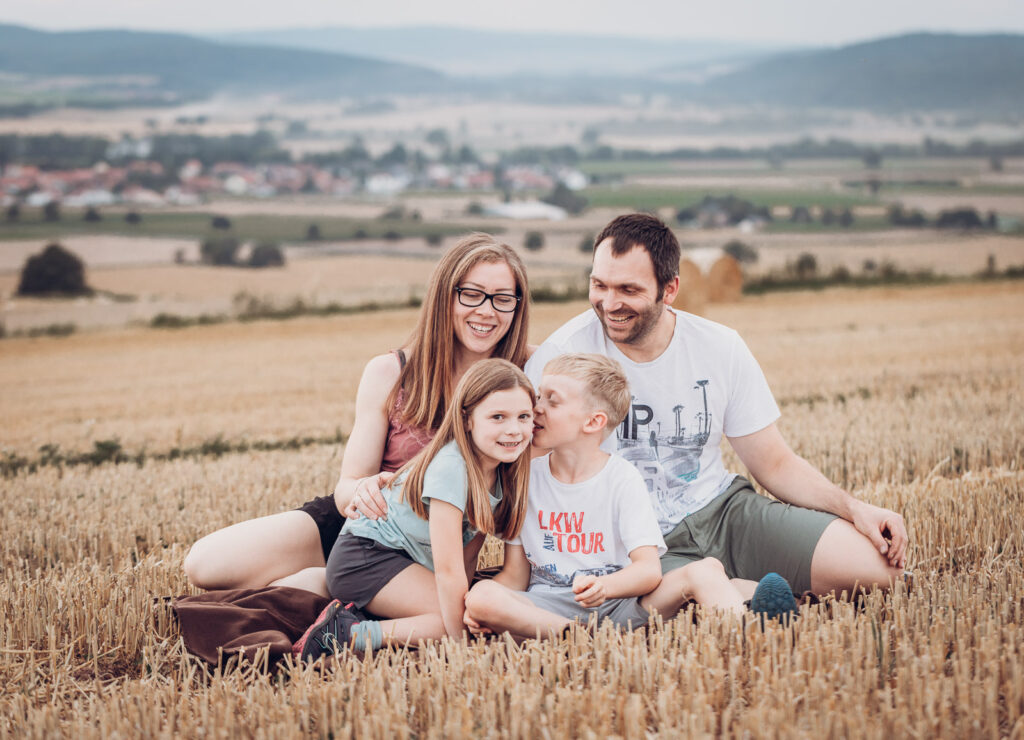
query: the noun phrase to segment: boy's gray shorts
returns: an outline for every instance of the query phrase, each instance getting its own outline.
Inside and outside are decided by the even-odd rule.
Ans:
[[[810,571],[813,554],[824,529],[838,517],[831,514],[786,504],[758,494],[746,478],[738,475],[727,489],[703,508],[687,517],[672,531],[664,537],[668,550],[661,558],[662,572],[666,573],[706,557],[713,557],[721,561],[729,577],[758,581],[769,572],[776,572],[787,580],[794,592],[801,593],[811,589]]]
[[[575,601],[575,595],[570,588],[538,588],[523,593],[537,607],[556,614],[586,624],[592,615],[596,615],[598,624],[609,618],[618,627],[628,629],[636,629],[647,624],[650,613],[640,605],[639,598],[610,599],[595,608],[585,608]]]

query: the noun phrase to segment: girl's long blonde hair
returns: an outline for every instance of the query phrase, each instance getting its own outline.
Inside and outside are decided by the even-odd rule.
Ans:
[[[495,346],[492,356],[508,360],[521,368],[527,359],[527,335],[529,316],[529,290],[525,269],[520,258],[512,248],[487,234],[477,232],[462,238],[446,252],[433,271],[418,322],[407,344],[408,360],[386,402],[389,411],[395,408],[399,391],[404,391],[404,399],[400,413],[402,421],[411,426],[426,429],[439,428],[454,390],[452,379],[455,371],[455,352],[456,342],[453,315],[456,288],[474,266],[480,263],[504,262],[510,267],[516,284],[516,292],[521,298],[507,332]]]
[[[466,464],[468,488],[465,513],[471,526],[477,530],[506,540],[518,536],[526,516],[530,456],[526,450],[513,463],[499,463],[497,470],[503,493],[500,503],[492,513],[488,496],[489,492],[476,448],[467,423],[477,405],[494,392],[520,388],[532,399],[536,396],[532,385],[522,370],[506,360],[492,358],[474,363],[466,372],[456,388],[452,401],[433,440],[410,461],[396,473],[396,482],[405,473],[402,497],[418,516],[428,519],[428,507],[422,496],[426,469],[442,447],[454,439]]]

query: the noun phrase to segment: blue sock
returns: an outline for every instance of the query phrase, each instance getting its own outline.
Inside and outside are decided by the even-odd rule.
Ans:
[[[365,620],[355,624],[351,628],[350,635],[352,639],[352,649],[357,652],[362,652],[370,648],[377,650],[383,645],[383,637],[382,628],[380,622],[375,620]]]

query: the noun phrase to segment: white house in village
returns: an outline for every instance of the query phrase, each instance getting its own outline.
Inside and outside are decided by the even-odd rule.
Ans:
[[[484,207],[484,214],[488,216],[521,220],[550,220],[557,221],[564,220],[568,215],[565,209],[535,200],[492,204]]]

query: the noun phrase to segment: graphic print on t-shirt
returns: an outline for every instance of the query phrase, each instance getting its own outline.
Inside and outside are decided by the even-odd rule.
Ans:
[[[538,565],[531,560],[531,577],[530,581],[531,587],[536,584],[542,584],[559,587],[571,587],[575,578],[579,576],[588,575],[601,576],[621,570],[621,566],[614,565],[576,570],[574,573],[566,575],[558,572],[554,563]]]
[[[542,535],[542,549],[554,553],[567,553],[593,556],[599,559],[606,550],[606,538],[612,536],[610,533],[585,528],[585,511],[556,511],[540,509],[537,512],[537,526]],[[585,569],[579,569],[567,574],[559,572],[554,561],[541,566],[534,564],[536,559],[529,552],[527,556],[531,561],[531,583],[539,582],[555,586],[570,586],[577,575],[604,575],[619,570],[620,566],[608,566]]]
[[[626,417],[616,431],[619,454],[631,462],[644,477],[662,532],[670,529],[687,514],[688,503],[686,493],[690,483],[698,477],[702,452],[710,436],[712,424],[707,398],[708,379],[696,380],[689,398],[681,400],[672,406],[673,419],[656,418],[654,409],[649,405],[642,403],[635,397]]]

